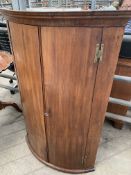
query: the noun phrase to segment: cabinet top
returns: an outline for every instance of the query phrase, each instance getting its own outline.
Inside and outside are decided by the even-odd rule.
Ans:
[[[15,11],[3,9],[0,9],[0,11],[5,18],[9,21],[11,21],[17,23],[32,25],[41,26],[67,26],[71,27],[76,26],[81,26],[86,27],[84,26],[101,27],[107,27],[105,26],[112,27],[120,27],[125,26],[127,22],[131,17],[131,11],[125,11],[121,10],[113,11],[87,11],[83,10],[79,11],[48,11],[44,12],[26,11]]]

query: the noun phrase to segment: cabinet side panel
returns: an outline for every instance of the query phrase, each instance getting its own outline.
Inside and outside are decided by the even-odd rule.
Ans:
[[[87,141],[86,154],[85,166],[87,167],[87,165],[90,167],[94,165],[97,150],[100,138],[101,131],[105,117],[105,115],[111,90],[112,85],[113,81],[113,78],[115,71],[118,59],[121,43],[123,36],[124,29],[122,28],[115,28],[111,27],[113,28],[104,28],[103,30],[103,34],[102,43],[104,44],[104,48],[103,59],[99,64],[97,72],[95,89],[94,90],[94,94],[92,107],[92,111],[91,115],[89,132]]]
[[[46,141],[45,130],[43,112],[44,114],[43,104],[43,100],[42,87],[40,58],[39,51],[39,45],[38,28],[33,26],[18,24],[10,22],[9,22],[12,44],[14,56],[19,84],[20,91],[23,109],[23,113],[24,113],[27,131],[29,143],[36,154],[43,159],[46,160],[47,155],[46,154]]]
[[[49,154],[49,162],[55,165],[63,168],[72,169],[83,169],[83,163],[87,136],[91,109],[93,93],[96,75],[97,65],[94,61],[95,58],[96,44],[101,42],[101,33],[102,29],[93,28],[75,27],[42,27],[42,49],[44,68],[45,92],[46,112],[50,114],[46,119],[47,136],[48,140]]]

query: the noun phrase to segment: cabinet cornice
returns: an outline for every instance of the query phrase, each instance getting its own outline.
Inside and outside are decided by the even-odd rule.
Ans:
[[[102,27],[109,27],[114,26],[116,27],[123,26],[127,23],[127,19],[131,18],[131,11],[92,11],[68,12],[41,12],[21,11],[12,11],[6,10],[1,9],[2,14],[4,15],[6,19],[16,23],[20,23],[29,25],[48,26],[53,26],[51,27],[58,26],[67,26],[71,27],[76,26],[83,26]]]

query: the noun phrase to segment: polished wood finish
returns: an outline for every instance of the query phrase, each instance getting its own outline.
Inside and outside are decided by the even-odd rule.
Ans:
[[[46,143],[45,129],[44,122],[44,115],[43,117],[44,112],[43,105],[42,90],[42,86],[41,82],[42,82],[40,66],[40,52],[39,43],[38,28],[34,26],[16,24],[11,22],[9,23],[10,29],[12,42],[12,46],[14,54],[14,58],[16,65],[16,69],[18,77],[20,91],[24,114],[25,116],[26,125],[29,141],[31,145],[34,150],[37,150],[37,154],[42,158],[46,160],[47,160]],[[18,34],[17,36],[16,34],[16,30]]]
[[[104,120],[104,115],[105,115],[109,97],[112,85],[114,72],[115,72],[115,68],[118,60],[119,51],[121,44],[122,39],[122,35],[124,31],[122,28],[113,28],[103,29],[103,34],[102,43],[104,43],[106,49],[104,51],[103,59],[101,63],[99,65],[97,71],[94,93],[92,105],[92,110],[90,122],[89,132],[87,137],[86,156],[85,162],[85,166],[92,166],[95,162],[95,158],[97,151],[100,136],[102,127]],[[114,59],[114,55],[115,57],[117,59]]]
[[[49,113],[49,117],[46,117],[47,129],[47,136],[49,152],[49,159],[50,163],[60,167],[71,169],[75,168],[79,169],[83,169],[82,159],[86,145],[91,109],[94,88],[95,84],[95,80],[97,68],[97,64],[94,63],[96,44],[101,42],[101,29],[97,28],[78,28],[80,27],[73,28],[63,27],[65,28],[53,27],[43,27],[41,31],[42,35],[42,46],[44,75],[45,95],[45,107],[46,113]]]
[[[42,158],[37,155],[39,154],[36,154],[36,153],[32,148],[29,142],[28,137],[26,137],[26,141],[30,149],[33,154],[38,160],[51,168],[55,169],[59,171],[70,173],[74,174],[85,173],[93,172],[95,169],[94,168],[84,169],[75,169],[77,170],[73,169],[67,169],[56,166],[48,162],[43,160],[44,159],[40,159]]]
[[[102,127],[107,106],[119,52],[125,25],[131,15],[128,11],[122,12],[87,12],[85,11],[77,12],[16,12],[3,10],[3,13],[9,21],[9,28],[11,36],[12,44],[21,93],[24,114],[27,127],[27,138],[29,146],[34,155],[41,161],[54,168],[65,172],[78,173],[88,172],[94,170],[95,159]],[[99,53],[95,53],[98,49]]]
[[[127,21],[130,17],[131,16],[131,12],[122,10],[123,11],[90,11],[82,10],[79,12],[35,12],[17,11],[5,10],[1,9],[3,15],[6,16],[6,19],[13,22],[18,23],[31,25],[46,26],[53,26],[51,27],[58,26],[72,26],[72,27],[76,26],[81,27],[79,26],[86,27],[107,27],[112,26],[117,27],[121,27],[126,25]]]
[[[131,84],[129,83],[122,82],[116,81],[114,81],[113,84],[111,94],[110,96],[116,98],[125,100],[130,101],[131,99]],[[131,77],[131,59],[119,59],[115,74],[118,75],[124,76],[128,76]],[[109,103],[107,110],[109,112],[110,112],[121,115],[125,116],[127,112],[128,108],[128,107],[116,104],[113,104]],[[114,120],[113,123],[116,128],[121,129],[122,129],[122,128],[124,124],[123,122],[118,120]]]

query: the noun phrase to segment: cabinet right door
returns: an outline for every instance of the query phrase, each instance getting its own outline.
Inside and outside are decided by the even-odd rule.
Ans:
[[[45,108],[46,112],[45,116],[46,126],[47,143],[48,147],[48,161],[53,164],[60,167],[68,169],[84,169],[84,158],[87,138],[90,119],[91,109],[96,78],[98,64],[94,62],[96,50],[96,45],[101,42],[102,28],[72,27],[42,27],[41,31],[42,43],[43,71],[45,92],[44,96],[45,100]]]
[[[121,28],[117,27],[118,28],[112,27],[108,27],[110,28],[103,28],[102,43],[103,45],[104,43],[104,49],[102,61],[99,63],[97,71],[96,80],[92,105],[91,119],[90,122],[88,137],[87,142],[85,160],[85,167],[90,167],[94,165],[95,160],[98,146],[100,138],[101,131],[104,119],[105,119],[105,115],[111,90],[113,79],[119,55],[120,48],[123,36],[123,30],[125,29]]]

